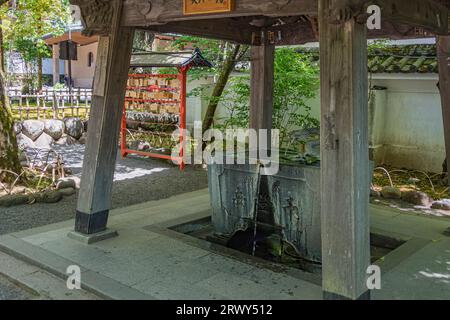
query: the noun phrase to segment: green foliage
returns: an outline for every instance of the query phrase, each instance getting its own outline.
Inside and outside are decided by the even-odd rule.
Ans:
[[[24,60],[29,73],[32,74],[36,65],[40,59],[51,56],[51,52],[42,37],[47,34],[52,34],[56,36],[64,33],[65,27],[68,24],[70,16],[68,0],[16,0],[14,6],[10,6],[6,3],[0,7],[0,18],[2,21],[2,28],[4,36],[4,47],[5,49],[19,52]],[[27,85],[32,86],[33,82],[30,78]]]
[[[177,68],[173,67],[163,67],[161,68],[157,68],[158,75],[159,74],[176,75],[180,72],[179,71]]]
[[[197,80],[209,76],[214,75],[218,76],[222,70],[224,61],[225,61],[228,53],[234,48],[235,44],[226,41],[209,39],[191,36],[183,36],[176,39],[173,45],[178,50],[189,50],[195,48],[199,48],[205,58],[213,64],[213,68],[195,68],[190,71],[190,75],[193,80]],[[241,55],[239,59],[243,58]]]
[[[274,94],[273,127],[280,130],[280,141],[282,144],[287,142],[289,133],[294,129],[316,127],[319,125],[319,121],[310,115],[310,107],[306,104],[306,100],[314,98],[319,87],[319,70],[318,66],[312,63],[309,55],[303,55],[290,48],[281,48],[276,51],[274,70]],[[223,127],[230,128],[248,128],[249,122],[250,80],[248,75],[246,76],[234,77],[231,81],[226,93],[229,98],[224,99],[224,103],[231,115],[223,120]]]
[[[58,90],[67,89],[66,85],[62,83],[58,83],[54,85],[53,88],[53,89]]]
[[[152,51],[152,45],[154,38],[154,34],[148,31],[144,30],[136,30],[133,42],[133,51],[138,52],[143,52]]]
[[[4,24],[3,28],[5,36],[5,43],[11,46],[11,49],[16,50],[22,54],[25,61],[30,62],[34,61],[38,57],[50,57],[50,52],[42,37],[50,33],[56,35],[63,34],[69,18],[67,1],[57,0],[20,0],[16,2],[16,7],[8,7],[2,8],[1,14],[3,19],[7,18],[9,22]]]

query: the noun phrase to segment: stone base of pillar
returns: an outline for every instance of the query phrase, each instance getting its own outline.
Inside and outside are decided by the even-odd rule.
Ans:
[[[107,223],[109,214],[109,210],[105,210],[100,212],[87,214],[79,211],[76,212],[75,225],[75,232],[88,235],[98,233],[106,230]]]
[[[118,232],[114,230],[112,230],[106,229],[106,230],[93,234],[88,234],[90,235],[80,233],[75,231],[70,232],[68,235],[69,238],[87,245],[99,242],[108,239],[118,236]]]

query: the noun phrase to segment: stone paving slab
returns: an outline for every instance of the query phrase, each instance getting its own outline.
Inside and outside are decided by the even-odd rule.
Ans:
[[[66,285],[67,275],[66,273],[67,267],[75,265],[80,267],[82,274],[82,288],[95,294],[105,299],[117,299],[150,300],[154,298],[120,283],[114,279],[108,278],[101,274],[96,274],[86,268],[80,263],[66,259],[56,254],[11,235],[0,236],[0,254],[7,253],[7,254],[30,263],[38,267],[34,272],[23,275],[12,272],[6,273],[10,277],[26,285],[32,280],[34,286],[42,286],[44,278],[44,285],[46,280],[42,271],[43,270],[50,272],[59,278],[59,285],[55,278],[49,280],[48,289],[43,296],[52,299],[52,295],[56,295],[61,300],[60,290],[67,290]],[[64,297],[68,300],[73,293],[71,290],[68,294]],[[7,272],[4,269],[6,265],[1,264],[3,272]],[[54,290],[57,285],[61,286],[61,289]],[[30,275],[36,273],[36,277]],[[85,296],[79,299],[86,299]]]
[[[374,298],[387,299],[406,299],[411,300],[416,299],[437,300],[435,299],[450,300],[450,239],[446,239],[430,243],[406,259],[382,278],[382,290],[374,293]]]
[[[243,258],[243,254],[230,254],[230,250],[216,251],[216,246],[167,229],[177,221],[188,221],[194,216],[205,216],[209,209],[209,199],[207,189],[163,200],[147,203],[112,211],[109,227],[119,232],[120,236],[87,246],[66,237],[73,225],[73,221],[57,225],[0,237],[0,249],[41,265],[61,276],[61,272],[69,263],[78,265],[83,269],[82,277],[85,287],[105,298],[118,299],[295,299],[321,299],[322,293],[316,277],[305,276],[298,272],[286,271],[286,268],[271,268],[269,263],[262,263],[255,258]],[[384,234],[393,234],[406,240],[407,244],[390,253],[384,261],[387,270],[383,275],[383,290],[374,293],[374,299],[424,298],[446,298],[450,275],[449,238],[441,234],[450,224],[450,220],[414,216],[371,206],[372,228]],[[428,285],[430,290],[423,289]]]
[[[6,292],[11,292],[3,298],[10,300],[24,299],[31,300],[45,300],[49,299],[56,300],[96,300],[100,298],[84,290],[69,290],[66,285],[66,282],[60,278],[37,267],[26,263],[7,254],[0,252],[0,284],[8,281],[12,289],[6,288]],[[0,300],[3,299],[0,295]]]

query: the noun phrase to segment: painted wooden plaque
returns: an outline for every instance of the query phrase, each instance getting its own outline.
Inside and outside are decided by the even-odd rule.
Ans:
[[[184,10],[184,15],[205,14],[210,14],[217,13],[228,12],[232,11],[233,7],[233,0],[183,0]]]

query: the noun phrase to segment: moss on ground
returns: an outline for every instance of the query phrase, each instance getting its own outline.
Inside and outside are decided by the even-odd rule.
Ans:
[[[394,186],[398,188],[402,191],[413,190],[421,191],[426,193],[435,200],[439,200],[444,198],[448,198],[449,194],[449,186],[443,183],[443,177],[448,176],[442,174],[412,170],[400,169],[389,167],[382,167],[387,170]],[[379,191],[382,188],[386,186],[391,186],[391,182],[386,172],[377,168],[374,173],[373,180],[374,189]]]

